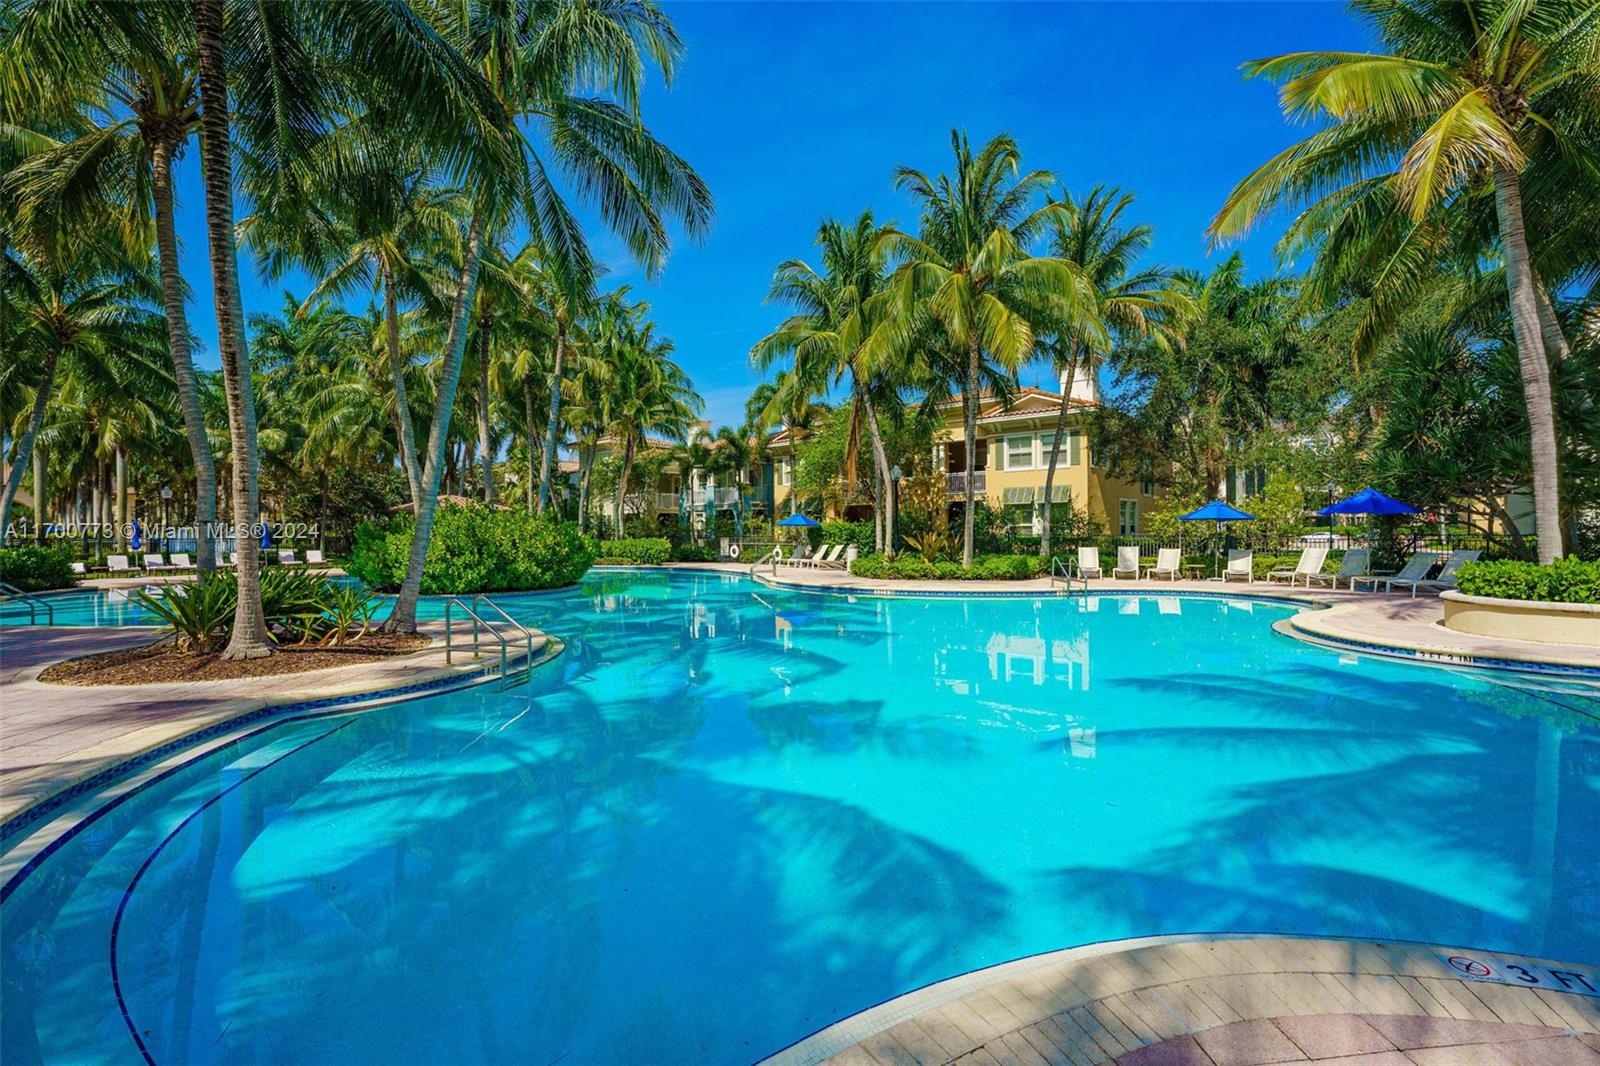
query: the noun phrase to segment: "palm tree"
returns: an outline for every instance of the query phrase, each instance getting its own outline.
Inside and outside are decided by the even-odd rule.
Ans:
[[[648,314],[649,304],[635,304],[632,327],[612,349],[611,386],[614,390],[606,430],[615,447],[620,448],[620,467],[615,500],[615,536],[624,536],[623,518],[630,472],[640,446],[651,433],[675,437],[684,435],[700,410],[701,401],[690,385],[689,378],[672,359],[673,347],[671,340],[656,336],[653,323],[641,320]]]
[[[91,368],[120,363],[131,370],[137,353],[153,344],[165,344],[164,324],[153,309],[161,294],[148,262],[133,261],[112,241],[94,242],[47,232],[36,235],[6,265],[7,282],[0,312],[6,318],[7,360],[35,368],[31,400],[16,439],[16,448],[0,499],[0,529],[7,528],[18,489],[31,461],[33,448],[55,395],[58,374],[75,374],[85,379],[106,374]],[[160,395],[159,380],[144,372],[123,381],[123,385],[136,380],[147,395]]]
[[[1417,5],[1367,1],[1357,5],[1387,50],[1381,53],[1301,52],[1247,63],[1245,73],[1283,81],[1280,96],[1286,116],[1297,119],[1332,118],[1334,122],[1265,163],[1236,186],[1209,228],[1214,240],[1237,236],[1274,207],[1309,208],[1328,227],[1371,224],[1361,198],[1368,193],[1391,196],[1419,232],[1438,214],[1469,210],[1478,185],[1491,188],[1528,413],[1536,532],[1540,559],[1547,562],[1562,555],[1558,455],[1550,379],[1549,347],[1566,345],[1554,312],[1535,275],[1525,220],[1522,183],[1531,158],[1552,153],[1578,161],[1592,156],[1595,46],[1600,37],[1600,7],[1584,0],[1545,0],[1537,5],[1503,0],[1475,0]],[[1395,230],[1395,256],[1427,254],[1413,231]]]
[[[488,3],[436,9],[445,35],[469,61],[493,97],[498,115],[529,120],[545,133],[545,146],[559,169],[574,176],[577,187],[597,204],[601,217],[653,275],[661,267],[669,243],[663,212],[675,217],[693,237],[703,233],[712,210],[709,192],[687,163],[658,142],[637,118],[646,55],[670,81],[683,47],[670,20],[650,2],[621,5],[545,5],[526,0],[494,0]],[[514,156],[476,176],[492,188],[477,190],[457,285],[424,470],[423,489],[406,577],[384,628],[414,631],[416,603],[433,519],[450,411],[454,403],[485,230],[498,231],[509,219],[513,202],[534,239],[573,290],[588,291],[595,273],[580,228],[548,176],[549,169],[522,126],[511,129]],[[581,87],[608,86],[615,101],[577,95]]]
[[[1134,270],[1138,258],[1147,250],[1154,230],[1149,225],[1124,223],[1123,216],[1133,202],[1133,195],[1101,185],[1093,188],[1078,202],[1068,194],[1064,202],[1069,210],[1051,220],[1049,232],[1051,254],[1075,265],[1090,288],[1092,301],[1081,307],[1079,321],[1061,323],[1047,346],[1064,385],[1046,471],[1040,555],[1049,558],[1051,547],[1053,484],[1070,404],[1071,386],[1080,372],[1093,376],[1114,340],[1150,337],[1163,348],[1180,339],[1176,331],[1193,307],[1186,293],[1174,285],[1174,274],[1161,267]]]
[[[849,226],[831,218],[822,224],[815,240],[821,251],[821,271],[798,259],[779,265],[767,300],[787,303],[797,311],[751,349],[751,361],[764,369],[782,355],[792,356],[798,380],[838,380],[848,374],[854,411],[865,416],[879,487],[889,486],[891,469],[885,449],[874,394],[883,385],[885,348],[868,355],[868,342],[885,313],[881,296],[887,276],[884,233],[875,223],[871,211],[865,211]],[[893,507],[881,507],[881,495],[874,495],[876,549],[892,549],[894,542]],[[859,441],[859,426],[852,426],[850,441]],[[846,460],[847,470],[856,467],[853,452]]]
[[[196,549],[202,574],[216,566],[211,536],[216,520],[216,473],[203,422],[184,306],[185,292],[178,266],[172,167],[199,122],[194,72],[177,58],[170,29],[125,22],[128,5],[115,17],[101,19],[105,11],[79,11],[82,27],[63,26],[53,5],[31,2],[21,6],[7,36],[0,68],[26,62],[30,77],[47,85],[55,107],[77,113],[68,137],[52,138],[40,132],[35,154],[8,176],[20,217],[52,217],[59,225],[94,226],[107,217],[121,220],[132,242],[144,244],[147,228],[153,225],[172,365],[196,482]],[[30,47],[43,34],[54,38],[65,29],[69,37],[52,48]],[[163,33],[163,47],[149,48],[150,34]],[[91,21],[100,32],[84,33]]]
[[[879,358],[879,346],[908,345],[921,319],[929,319],[940,327],[950,345],[966,355],[960,374],[965,436],[966,473],[964,494],[963,566],[972,564],[975,500],[976,423],[981,378],[992,366],[1012,372],[1035,353],[1036,322],[1076,320],[1079,307],[1093,300],[1081,271],[1065,259],[1031,256],[1027,250],[1051,221],[1064,217],[1068,208],[1052,201],[1033,208],[1030,203],[1054,180],[1045,170],[1020,173],[1020,152],[1012,137],[999,134],[974,154],[964,133],[953,130],[954,174],[933,177],[909,167],[897,167],[895,187],[911,194],[921,207],[920,237],[914,238],[891,228],[880,238],[888,250],[906,259],[893,276],[895,328],[880,331],[869,352]]]

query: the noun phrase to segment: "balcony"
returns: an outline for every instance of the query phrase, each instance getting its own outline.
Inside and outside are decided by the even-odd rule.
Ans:
[[[947,472],[947,494],[965,496],[967,475],[965,471]],[[975,495],[980,496],[986,493],[986,470],[979,469],[972,473],[972,486]]]
[[[655,496],[655,507],[658,512],[675,512],[679,510],[681,494],[677,492],[658,492]]]

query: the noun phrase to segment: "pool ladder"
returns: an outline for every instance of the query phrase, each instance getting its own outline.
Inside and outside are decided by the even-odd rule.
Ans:
[[[533,652],[534,631],[518,622],[485,594],[480,593],[468,601],[453,596],[447,603],[445,611],[446,641],[446,664],[452,663],[454,651],[453,628],[453,612],[457,607],[472,621],[472,639],[470,645],[474,658],[483,656],[481,632],[487,631],[499,644],[501,688],[505,689],[510,686],[509,649],[512,638],[526,644],[527,656],[524,667],[530,671],[534,661]],[[512,633],[509,638],[503,628],[508,626]]]
[[[41,609],[45,614],[48,625],[54,625],[53,606],[43,599],[6,582],[0,582],[0,602],[20,601],[28,607],[30,625],[38,625],[37,616]]]
[[[1073,574],[1069,569],[1067,564],[1058,556],[1052,554],[1050,566],[1050,583],[1053,590],[1058,577],[1065,581],[1069,593],[1073,591],[1074,583],[1080,585],[1084,593],[1088,592],[1088,579]]]

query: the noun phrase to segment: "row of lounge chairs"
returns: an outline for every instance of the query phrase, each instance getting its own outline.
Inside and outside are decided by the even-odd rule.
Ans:
[[[806,546],[797,547],[791,557],[782,561],[782,565],[800,568],[845,570],[847,566],[846,554],[848,545],[842,544],[833,545],[821,544],[815,552],[808,552]]]
[[[106,569],[110,576],[141,573],[154,573],[196,569],[189,553],[178,552],[165,559],[161,553],[145,553],[141,565],[132,564],[128,555],[108,555]],[[326,565],[323,551],[318,549],[308,549],[303,560],[298,557],[296,551],[291,549],[281,549],[276,552],[276,562],[283,566]],[[237,566],[238,552],[225,553],[219,549],[216,554],[217,567]],[[74,562],[71,567],[76,574],[86,574],[88,570],[84,563]]]
[[[1327,547],[1307,547],[1294,567],[1269,571],[1268,582],[1302,583],[1308,588],[1322,584],[1337,589],[1343,581],[1352,591],[1367,585],[1376,591],[1381,584],[1386,594],[1407,587],[1414,598],[1419,590],[1441,591],[1454,586],[1458,568],[1481,557],[1479,550],[1452,551],[1435,577],[1428,576],[1440,561],[1440,552],[1416,551],[1398,572],[1372,572],[1370,549],[1353,549],[1346,551],[1337,570],[1326,573],[1323,568],[1329,551]],[[1117,548],[1117,563],[1111,572],[1112,578],[1177,580],[1182,574],[1181,551],[1176,548],[1160,548],[1155,565],[1141,569],[1139,547],[1125,544]],[[1223,581],[1254,581],[1253,550],[1247,549],[1229,550],[1227,565],[1221,575]],[[1104,578],[1097,547],[1079,547],[1076,563],[1076,575],[1083,578]]]

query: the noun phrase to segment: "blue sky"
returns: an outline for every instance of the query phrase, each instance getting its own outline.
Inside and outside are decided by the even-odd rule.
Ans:
[[[1125,3],[1072,4],[698,2],[666,4],[688,46],[687,61],[671,90],[651,85],[644,116],[656,134],[698,168],[717,198],[717,215],[709,236],[697,245],[679,241],[660,279],[647,281],[597,222],[588,227],[597,258],[612,270],[604,285],[628,284],[647,301],[706,400],[706,417],[719,424],[736,422],[756,375],[747,365],[748,349],[784,312],[763,302],[774,266],[787,257],[811,257],[816,224],[826,216],[852,217],[868,206],[883,220],[915,226],[914,208],[890,187],[892,169],[902,163],[933,172],[949,167],[951,127],[963,127],[976,142],[1006,130],[1019,141],[1025,167],[1049,169],[1075,193],[1102,181],[1136,193],[1135,216],[1155,226],[1154,261],[1202,268],[1211,261],[1202,231],[1231,186],[1260,161],[1305,134],[1281,120],[1271,84],[1242,81],[1237,68],[1243,60],[1295,50],[1369,47],[1360,25],[1335,3]],[[203,365],[216,366],[197,159],[192,145],[181,166],[180,229]],[[243,262],[245,311],[278,310],[285,283],[303,296],[307,281],[265,282]],[[1281,220],[1240,244],[1254,273],[1273,269],[1271,251]]]

